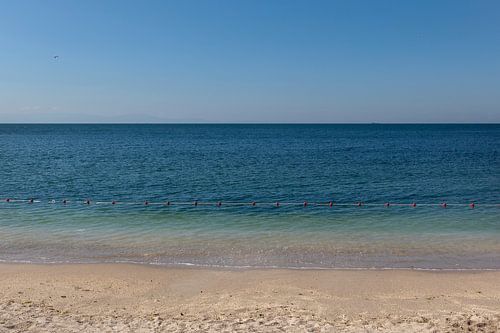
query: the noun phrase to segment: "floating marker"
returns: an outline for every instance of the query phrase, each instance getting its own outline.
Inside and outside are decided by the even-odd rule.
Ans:
[[[328,201],[329,202],[322,201],[312,202],[295,200],[282,202],[276,201],[258,202],[259,206],[266,207],[285,207],[292,206],[297,207],[322,206],[357,207],[367,206],[372,207],[389,207],[393,206],[410,207],[418,207],[416,202],[407,203],[393,202],[366,203],[359,201],[352,203]],[[147,200],[143,201],[114,201],[96,201],[96,204],[109,204],[113,205],[120,204],[132,205],[134,206],[141,205],[150,206],[148,205],[183,206],[189,205],[196,206],[202,205],[205,206],[211,206],[222,207],[223,201],[185,201],[173,202],[169,201],[159,202],[151,202]],[[6,198],[0,199],[0,203],[4,202],[12,204],[22,203],[37,204],[54,204],[59,201],[54,199],[42,200],[35,200],[32,196],[25,199]],[[431,203],[419,203],[419,205],[426,207],[437,207],[448,208],[448,206],[467,207],[471,209],[477,208],[475,202],[461,203],[445,203],[447,202]],[[250,205],[253,207],[258,206],[256,201],[247,202],[243,201],[228,201],[223,204],[230,206],[245,206]],[[80,201],[80,199],[71,200],[63,199],[61,204],[82,203],[86,205],[91,205],[91,199],[86,199]],[[500,203],[480,203],[481,208],[486,207],[493,207],[500,208]]]

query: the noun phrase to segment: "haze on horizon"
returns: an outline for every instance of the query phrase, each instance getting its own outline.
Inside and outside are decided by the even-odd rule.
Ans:
[[[273,1],[38,1],[0,1],[0,122],[55,123],[185,122],[318,123],[408,123],[451,122],[500,123],[500,1],[485,1]]]

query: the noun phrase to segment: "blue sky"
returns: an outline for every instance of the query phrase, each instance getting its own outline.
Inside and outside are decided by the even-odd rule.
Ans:
[[[500,1],[355,1],[280,1],[276,0],[208,1],[14,1],[0,0],[0,122],[354,122],[500,122]]]

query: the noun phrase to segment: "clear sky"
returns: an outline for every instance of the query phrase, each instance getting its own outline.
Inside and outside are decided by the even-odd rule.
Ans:
[[[0,122],[500,122],[500,1],[493,0],[333,1],[252,0],[172,1],[28,1],[0,0]]]

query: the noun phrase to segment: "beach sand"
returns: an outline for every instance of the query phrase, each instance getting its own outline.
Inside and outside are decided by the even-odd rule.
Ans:
[[[244,270],[154,267],[143,265],[101,264],[43,265],[3,264],[0,268],[0,332],[95,332],[112,331],[135,332],[219,332],[223,331],[266,332],[374,332],[382,331],[407,332],[500,332],[500,271],[457,271],[451,272],[404,270],[314,270],[254,269]]]

